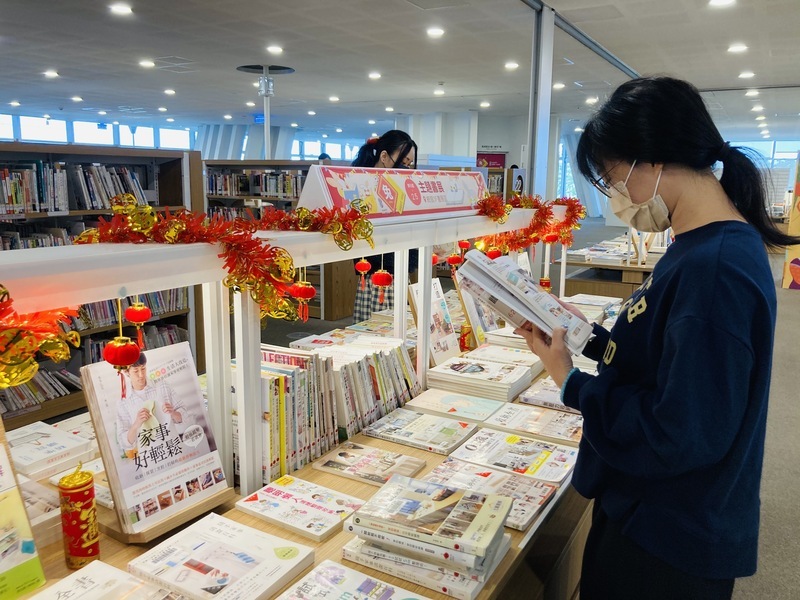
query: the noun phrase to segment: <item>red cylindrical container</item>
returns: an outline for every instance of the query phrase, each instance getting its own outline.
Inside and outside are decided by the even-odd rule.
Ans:
[[[99,557],[99,529],[96,512],[93,476],[91,472],[81,471],[79,466],[75,472],[60,478],[58,486],[59,490],[65,558],[67,568],[78,569]]]

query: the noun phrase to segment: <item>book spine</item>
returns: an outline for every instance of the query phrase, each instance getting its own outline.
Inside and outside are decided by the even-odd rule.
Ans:
[[[483,582],[486,578],[486,574],[482,572],[474,572],[469,569],[456,569],[452,567],[443,566],[419,559],[413,556],[391,551],[366,542],[360,546],[359,553],[365,555],[378,559],[387,560],[392,562],[401,564],[407,567],[440,573],[450,577],[463,577],[472,581]]]

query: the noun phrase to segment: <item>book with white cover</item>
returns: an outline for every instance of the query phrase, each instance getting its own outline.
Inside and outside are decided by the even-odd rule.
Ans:
[[[470,326],[477,345],[483,345],[487,340],[487,334],[500,328],[500,326],[493,311],[485,304],[475,299],[472,295],[459,292],[458,293],[464,308],[466,319]],[[461,281],[461,274],[456,270],[456,282],[460,287]]]
[[[485,586],[485,582],[476,581],[467,575],[451,575],[438,570],[422,568],[393,560],[388,557],[380,557],[372,556],[364,551],[365,540],[354,538],[342,548],[342,557],[356,563],[402,579],[461,600],[474,600]],[[505,535],[500,542],[501,546],[489,570],[490,574],[500,563],[507,553],[510,547],[510,535]]]
[[[312,548],[283,539],[216,514],[212,513],[182,530],[128,563],[128,570],[134,575],[195,600],[215,598],[219,600],[260,599],[272,598],[284,586],[294,579],[314,563],[314,552]]]
[[[429,600],[424,596],[413,593],[398,586],[384,582],[360,571],[352,569],[334,561],[324,560],[302,578],[293,584],[289,589],[279,596],[276,600],[385,600]]]
[[[430,303],[430,351],[431,361],[433,365],[441,364],[449,358],[456,356],[460,353],[459,337],[455,330],[442,287],[438,277],[431,280]],[[420,283],[409,285],[409,299],[419,327],[419,317],[420,313],[419,300],[421,294]]]
[[[513,504],[505,523],[506,527],[521,530],[527,529],[544,507],[553,497],[559,486],[556,484],[535,479],[514,473],[510,473],[471,463],[449,457],[422,478],[427,481],[468,489],[481,490],[514,498]]]
[[[503,524],[513,501],[508,497],[476,491],[471,491],[398,475],[394,476],[368,500],[352,517],[355,524],[465,552],[471,552],[481,557],[486,556],[502,536]]]
[[[94,480],[95,498],[96,503],[109,509],[113,509],[114,505],[109,486],[108,478],[105,472],[105,467],[101,458],[82,463],[81,470],[93,473]],[[49,481],[52,485],[57,486],[61,478],[72,473],[76,469],[72,468],[56,474],[50,477]]]
[[[424,449],[435,453],[447,455],[472,435],[477,428],[476,424],[458,420],[447,417],[420,413],[402,408],[399,408],[364,429],[366,435]]]
[[[525,340],[522,336],[514,333],[515,327],[513,326],[506,326],[495,330],[486,332],[486,342],[490,344],[523,349],[529,349]]]
[[[430,388],[406,404],[404,407],[421,413],[446,415],[459,420],[476,423],[481,423],[506,403],[503,402],[465,394],[453,391]]]
[[[580,415],[580,411],[567,406],[561,401],[561,390],[550,375],[534,382],[529,388],[520,393],[519,398],[519,402],[521,403],[549,408]]]
[[[458,459],[551,482],[560,483],[573,470],[579,449],[550,443],[533,438],[482,427],[471,439],[453,452],[451,456]]]
[[[419,472],[425,465],[425,461],[411,456],[386,450],[371,446],[347,441],[340,444],[338,448],[323,456],[312,464],[313,468],[343,476],[373,485],[380,486],[384,485],[393,474],[412,476]]]
[[[106,361],[81,367],[87,404],[91,413],[119,523],[126,534],[142,532],[189,506],[229,488],[205,408],[190,347],[188,341],[142,352],[146,363],[129,368],[124,374],[125,390],[121,390],[120,374]],[[145,421],[141,421],[143,413],[149,415]]]
[[[479,394],[488,398],[503,401],[510,401],[530,385],[532,379],[530,368],[522,366],[512,365],[482,360],[477,360],[464,357],[455,357],[438,366],[431,368],[428,372],[428,380],[429,386],[454,391],[460,391],[468,393]]]
[[[289,343],[289,347],[308,351],[312,351],[330,346],[341,345],[361,335],[359,332],[343,329],[335,329],[322,334],[315,334],[295,340],[293,340]]]
[[[532,377],[536,377],[544,369],[543,364],[537,355],[532,352],[528,349],[517,348],[486,343],[471,351],[465,354],[465,357],[480,360],[484,360],[496,362],[530,367]]]
[[[59,494],[54,488],[49,488],[21,474],[17,474],[17,481],[31,525],[35,533],[40,529],[56,524],[60,528],[61,520]]]
[[[541,289],[533,278],[508,257],[503,257],[493,260],[477,250],[471,250],[465,254],[466,261],[461,267],[463,279],[462,290],[471,293],[481,300],[487,300],[487,294],[500,302],[487,302],[508,321],[517,326],[521,325],[521,317],[549,334],[557,327],[567,327],[566,344],[574,354],[580,354],[592,333],[592,326],[566,310],[558,303],[555,297]],[[481,287],[485,293],[479,293],[474,286],[466,285],[469,280]],[[502,307],[511,308],[510,313]]]
[[[543,407],[512,403],[507,403],[486,421],[484,426],[513,433],[530,434],[538,438],[555,443],[577,446],[581,440],[583,420],[581,415]]]
[[[91,420],[91,416],[87,411],[78,415],[72,416],[54,423],[53,426],[63,431],[66,431],[82,438],[92,441],[91,448],[99,455],[99,448],[96,439],[96,434]]]
[[[289,475],[285,475],[235,503],[238,509],[320,542],[341,530],[343,520],[363,504],[364,500]]]
[[[91,441],[58,429],[43,422],[35,422],[6,433],[14,467],[21,473],[32,479],[40,479],[45,478],[72,465],[76,465],[79,461],[91,459]]]
[[[99,560],[95,560],[35,595],[31,600],[63,600],[67,599],[94,600],[107,600],[112,597],[127,600],[181,600],[183,597],[151,583],[146,582],[131,574]]]

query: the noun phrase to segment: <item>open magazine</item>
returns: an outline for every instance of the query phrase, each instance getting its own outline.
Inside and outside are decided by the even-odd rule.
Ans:
[[[563,308],[552,295],[542,290],[527,272],[522,269],[511,258],[503,257],[493,260],[477,250],[471,250],[465,255],[466,260],[459,270],[462,290],[491,307],[508,323],[518,327],[529,321],[549,335],[558,327],[565,327],[567,331],[566,344],[572,353],[580,354],[592,335],[592,325],[582,320]]]

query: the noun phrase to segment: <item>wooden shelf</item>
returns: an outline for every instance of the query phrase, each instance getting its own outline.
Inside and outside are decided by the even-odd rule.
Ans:
[[[40,408],[17,416],[7,417],[3,416],[3,424],[7,430],[12,430],[34,422],[56,417],[72,411],[87,407],[83,392],[76,392],[71,394],[47,401],[41,404]]]
[[[191,311],[187,308],[155,315],[145,323],[154,323],[169,318],[187,314]],[[116,324],[81,330],[76,330],[82,337],[115,330],[119,326]],[[131,327],[135,325],[127,321],[123,321],[123,327]]]

